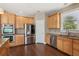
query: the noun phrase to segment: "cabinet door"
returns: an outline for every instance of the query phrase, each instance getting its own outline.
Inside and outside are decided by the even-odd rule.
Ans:
[[[8,22],[8,13],[5,13],[1,15],[1,24],[7,24]]]
[[[64,38],[63,43],[63,48],[64,52],[70,55],[72,55],[72,39]]]
[[[61,28],[61,13],[57,13],[56,17],[57,21],[57,28]]]
[[[0,48],[0,56],[8,56],[9,54],[9,48],[10,44],[9,46],[9,41],[6,41]]]
[[[53,28],[52,24],[53,22],[53,20],[51,19],[53,19],[51,15],[49,18],[48,16],[48,22],[47,20],[48,24],[48,28]]]
[[[28,22],[29,18],[27,17],[25,17],[24,20],[24,24],[28,24]]]
[[[7,50],[4,46],[3,48],[0,48],[0,56],[7,56]]]
[[[16,45],[23,45],[24,43],[24,35],[16,35]]]
[[[62,37],[58,36],[57,37],[57,48],[62,51],[63,51],[63,41]]]
[[[50,46],[50,34],[46,34],[45,39],[46,44],[49,44]]]
[[[16,16],[16,28],[23,28],[24,26],[24,18],[20,16]]]
[[[79,40],[73,40],[73,55],[75,56],[79,56]]]
[[[52,25],[53,23],[52,28],[57,28],[57,14],[56,14],[54,15],[53,16],[53,22]]]
[[[33,24],[34,23],[34,19],[30,17],[29,16],[28,23],[29,24]]]
[[[60,28],[60,13],[56,13],[48,17],[48,28]]]
[[[15,25],[15,14],[10,13],[8,14],[9,20],[8,19],[9,23],[10,24]]]

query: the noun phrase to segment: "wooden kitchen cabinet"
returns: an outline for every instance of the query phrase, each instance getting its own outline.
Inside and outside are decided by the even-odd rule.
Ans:
[[[30,17],[17,16],[16,17],[16,28],[24,28],[24,24],[34,24],[34,18]]]
[[[29,16],[28,23],[29,24],[34,24],[34,18],[30,17]]]
[[[53,23],[52,16],[49,16],[48,19],[48,28],[53,28],[52,23],[51,25],[52,21]]]
[[[57,48],[62,51],[63,51],[63,38],[61,36],[57,36]]]
[[[22,16],[16,16],[16,28],[24,28],[24,17]]]
[[[8,15],[9,21],[8,19],[9,24],[11,24],[15,25],[15,21],[16,15],[11,13],[9,13]]]
[[[28,24],[29,17],[28,19],[28,17],[24,17],[24,24]]]
[[[64,52],[70,55],[72,55],[72,39],[67,38],[63,38],[63,48]]]
[[[48,24],[48,28],[60,28],[60,13],[56,13],[50,16],[48,16],[48,21],[47,19]]]
[[[10,24],[15,25],[15,14],[11,13],[7,13],[7,12],[1,15],[1,24]]]
[[[79,40],[75,39],[73,41],[73,55],[75,56],[79,56]]]
[[[46,44],[50,45],[50,34],[46,34],[45,36],[45,40]]]
[[[19,45],[23,45],[24,43],[24,35],[16,35],[15,39],[16,41],[16,46]]]
[[[0,48],[0,56],[8,56],[9,54],[9,48],[10,44],[9,46],[9,40],[7,40]]]
[[[8,13],[5,13],[1,15],[1,24],[7,24],[8,22]]]
[[[34,18],[32,17],[25,17],[25,24],[34,24]]]

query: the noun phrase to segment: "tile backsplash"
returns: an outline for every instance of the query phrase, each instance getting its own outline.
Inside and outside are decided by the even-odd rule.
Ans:
[[[59,33],[60,31],[60,29],[48,29],[48,33],[55,34]]]

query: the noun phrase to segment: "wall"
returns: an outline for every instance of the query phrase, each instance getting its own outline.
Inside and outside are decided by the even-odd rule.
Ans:
[[[45,43],[45,39],[44,41],[45,37],[45,13],[42,13],[40,12],[36,14],[35,17],[36,30],[36,43]]]

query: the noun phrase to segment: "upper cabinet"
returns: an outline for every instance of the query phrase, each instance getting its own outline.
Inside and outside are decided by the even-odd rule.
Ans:
[[[34,18],[30,17],[29,16],[28,23],[29,24],[34,24]]]
[[[16,28],[23,28],[24,26],[24,24],[34,24],[34,18],[32,17],[26,17],[20,16],[16,16]]]
[[[15,14],[9,13],[5,13],[1,15],[1,24],[13,24],[14,26],[15,22],[15,16],[16,18]]]
[[[24,17],[24,24],[27,24],[28,22],[29,17],[28,19],[28,17]]]
[[[60,28],[60,13],[56,13],[50,16],[48,16],[48,21],[47,19],[48,24],[48,28]]]
[[[25,23],[26,24],[34,24],[34,18],[32,17],[25,17],[25,21],[24,19]]]
[[[9,20],[9,24],[11,24],[15,25],[15,23],[16,15],[11,13],[9,13],[8,16]]]
[[[8,22],[8,13],[5,13],[1,15],[1,24],[7,24]]]
[[[20,16],[16,16],[16,28],[23,28],[24,26],[24,17]]]

